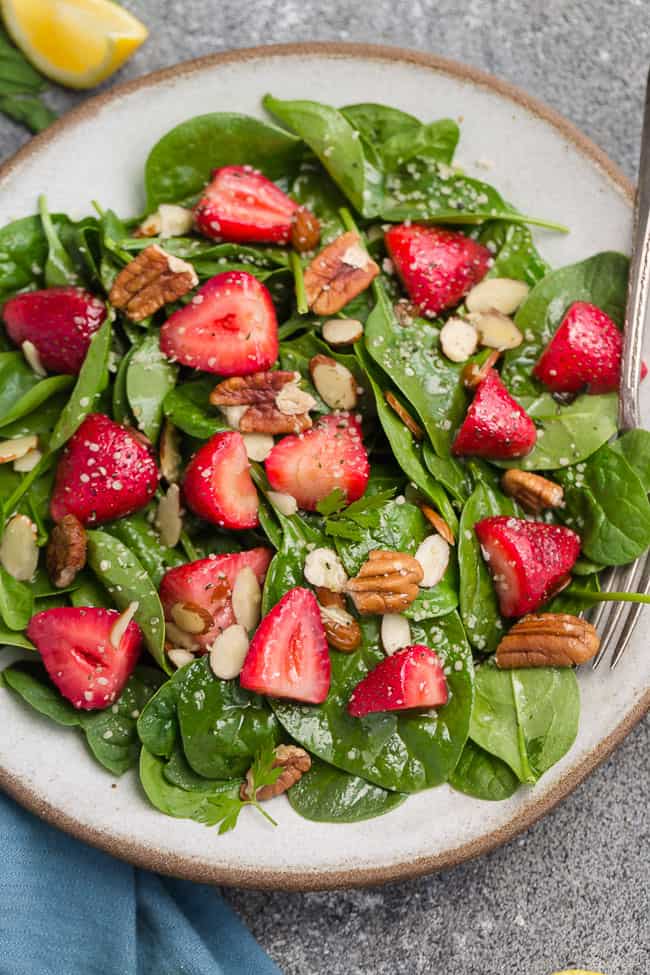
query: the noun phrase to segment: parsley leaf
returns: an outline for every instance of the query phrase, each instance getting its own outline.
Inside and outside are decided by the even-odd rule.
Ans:
[[[359,541],[364,534],[364,530],[372,526],[376,521],[376,513],[386,505],[394,496],[396,492],[394,487],[369,496],[365,496],[354,502],[340,512],[328,517],[324,526],[325,532],[331,536],[343,538],[352,541]],[[322,502],[327,502],[331,495]]]
[[[321,515],[326,516],[337,514],[345,507],[346,493],[340,488],[336,487],[324,498],[316,504],[316,509]]]
[[[270,744],[260,750],[256,755],[250,771],[251,781],[250,792],[253,798],[247,799],[225,795],[210,799],[199,821],[209,826],[219,826],[218,833],[222,834],[235,828],[240,814],[243,808],[248,805],[252,806],[258,810],[272,825],[277,826],[277,822],[273,819],[258,801],[254,798],[261,787],[274,784],[283,772],[283,766],[272,767],[275,760],[275,748]]]

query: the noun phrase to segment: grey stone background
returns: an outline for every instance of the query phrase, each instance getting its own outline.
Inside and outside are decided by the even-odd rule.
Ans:
[[[614,975],[647,975],[650,970],[650,928],[648,798],[650,724],[636,728],[617,753],[552,814],[511,844],[477,861],[425,879],[372,890],[300,895],[229,890],[224,892],[286,975],[340,975],[359,972],[377,975],[544,975],[568,967],[591,969]],[[601,145],[631,177],[635,174],[645,78],[650,58],[650,8],[646,0],[503,0],[375,0],[371,2],[335,0],[126,0],[126,4],[150,26],[151,38],[118,76],[119,81],[188,58],[220,50],[266,43],[305,40],[341,40],[402,45],[445,55],[486,69],[525,88],[558,109]],[[27,138],[23,130],[0,118],[0,158],[5,158]],[[50,99],[61,111],[84,97],[56,91]]]

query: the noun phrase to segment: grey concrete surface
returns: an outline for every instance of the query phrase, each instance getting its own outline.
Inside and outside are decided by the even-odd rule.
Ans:
[[[303,895],[224,891],[286,975],[338,975],[360,973],[378,975],[546,975],[566,967],[593,969],[612,975],[647,975],[650,971],[650,872],[647,816],[650,726],[647,722],[633,732],[613,757],[546,819],[507,846],[482,859],[423,880],[373,890]],[[636,168],[643,89],[650,53],[650,10],[646,0],[503,0],[375,0],[371,3],[320,0],[124,0],[151,28],[151,39],[120,74],[119,80],[216,50],[259,44],[313,39],[388,43],[428,50],[477,65],[522,86],[562,112],[601,145],[633,177]],[[27,137],[21,129],[0,118],[0,159],[11,153]],[[57,91],[49,97],[62,110],[81,97]]]

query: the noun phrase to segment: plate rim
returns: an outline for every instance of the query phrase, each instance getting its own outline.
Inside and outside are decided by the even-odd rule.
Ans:
[[[358,867],[321,874],[313,871],[266,868],[261,870],[205,864],[188,855],[166,855],[139,841],[117,840],[106,830],[90,826],[61,811],[11,773],[0,767],[0,787],[30,812],[67,833],[119,859],[148,870],[197,882],[268,890],[307,891],[352,888],[408,880],[451,867],[494,850],[536,823],[577,787],[620,743],[650,709],[650,687],[612,732],[538,800],[532,802],[502,826],[481,837],[438,854],[380,867]],[[480,69],[445,57],[395,46],[337,42],[305,42],[249,47],[211,54],[143,75],[84,101],[31,140],[0,166],[0,184],[51,142],[105,106],[130,93],[225,64],[272,57],[308,56],[313,55],[409,63],[483,87],[508,99],[548,123],[604,174],[632,207],[635,186],[601,148],[560,113],[523,90]]]

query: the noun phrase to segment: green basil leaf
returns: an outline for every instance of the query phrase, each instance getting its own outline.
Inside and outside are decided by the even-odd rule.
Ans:
[[[402,804],[407,797],[400,793],[383,789],[358,776],[340,770],[317,759],[313,759],[311,769],[286,793],[290,804],[300,816],[311,821],[345,823],[357,822],[381,816]]]

